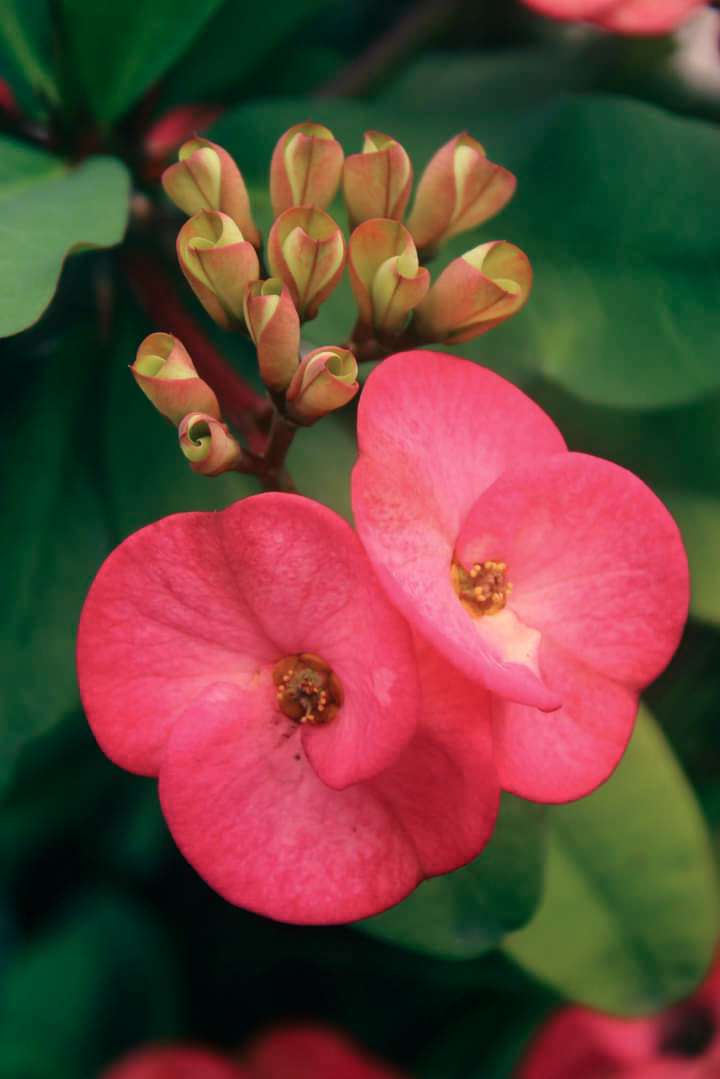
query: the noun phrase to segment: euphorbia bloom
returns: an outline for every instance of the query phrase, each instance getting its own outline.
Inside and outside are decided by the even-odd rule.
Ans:
[[[399,1072],[381,1063],[353,1044],[340,1033],[318,1024],[298,1023],[271,1030],[260,1036],[243,1057],[255,1079],[400,1079]]]
[[[359,535],[390,598],[454,669],[493,692],[493,736],[501,786],[524,797],[551,802],[580,797],[605,779],[620,758],[632,729],[639,690],[662,670],[678,643],[688,608],[687,562],[677,528],[663,505],[639,479],[613,463],[568,450],[552,420],[518,389],[490,371],[441,353],[417,351],[393,355],[371,374],[361,398],[358,417],[359,458],[353,477],[353,505]]]
[[[715,967],[703,985],[692,997],[650,1018],[622,1019],[578,1007],[565,1008],[559,1012],[538,1032],[518,1070],[517,1079],[620,1079],[715,1079],[720,1073],[720,964],[716,962]]]
[[[252,1079],[251,1073],[232,1061],[212,1051],[194,1047],[177,1045],[164,1047],[151,1047],[135,1050],[125,1056],[107,1071],[103,1072],[100,1079]]]
[[[523,0],[527,5],[540,13],[556,18],[585,20],[615,32],[631,34],[657,34],[669,32],[705,5],[701,0]]]
[[[371,915],[402,899],[426,876],[448,871],[472,859],[491,835],[496,809],[497,783],[491,759],[489,721],[467,728],[462,689],[429,662],[421,665],[427,679],[420,724],[416,664],[408,627],[384,597],[355,534],[341,518],[317,503],[289,494],[263,494],[236,503],[221,513],[189,513],[168,517],[131,536],[107,559],[91,589],[82,614],[78,642],[79,683],[89,722],[102,748],[115,762],[135,772],[158,777],[161,804],[173,836],[190,863],[228,900],[275,918],[302,923],[348,921]]]

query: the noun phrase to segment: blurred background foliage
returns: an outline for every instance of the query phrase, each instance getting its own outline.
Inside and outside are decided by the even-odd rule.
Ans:
[[[720,849],[720,742],[718,738],[720,596],[720,56],[698,67],[698,37],[626,39],[551,23],[510,2],[277,0],[270,6],[218,0],[129,0],[105,7],[85,0],[0,0],[0,325],[3,378],[2,692],[0,707],[0,1079],[89,1079],[126,1048],[153,1039],[187,1038],[227,1047],[241,1046],[265,1024],[288,1017],[328,1020],[421,1079],[507,1077],[529,1031],[558,1000],[570,999],[625,1014],[654,1011],[695,988],[710,960],[717,934],[716,852]],[[348,153],[358,150],[366,127],[389,132],[404,144],[419,171],[440,143],[466,128],[519,177],[518,195],[498,220],[450,244],[441,262],[486,239],[509,239],[530,254],[536,287],[526,311],[490,334],[456,349],[519,382],[556,419],[573,449],[604,455],[636,471],[666,499],[681,525],[693,571],[692,619],[676,659],[649,693],[630,751],[610,783],[580,804],[541,810],[507,797],[492,845],[471,867],[424,885],[400,907],[354,928],[298,928],[272,923],[223,903],[185,864],[166,833],[152,783],[116,770],[97,749],[79,708],[73,665],[73,637],[84,594],[103,557],[129,532],[171,511],[221,506],[256,489],[254,480],[231,475],[210,481],[192,475],[126,370],[143,335],[159,327],[182,334],[187,319],[258,387],[251,349],[220,339],[176,272],[172,248],[180,218],[159,191],[159,172],[173,155],[157,123],[176,107],[193,106],[196,127],[229,148],[244,171],[260,225],[270,223],[267,168],[274,141],[289,125],[308,118],[328,124]],[[288,462],[299,490],[349,515],[348,478],[354,455],[352,409],[299,434]],[[353,320],[352,297],[344,284],[306,331],[315,344],[343,340]]]

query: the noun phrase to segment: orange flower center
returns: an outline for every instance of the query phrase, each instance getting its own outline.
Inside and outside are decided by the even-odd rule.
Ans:
[[[284,657],[274,664],[272,672],[273,683],[277,686],[276,697],[279,711],[300,725],[320,726],[329,723],[337,714],[344,700],[344,693],[340,681],[327,663],[320,657],[311,653],[302,653]]]
[[[506,578],[506,564],[500,561],[488,560],[473,565],[468,572],[459,562],[453,561],[451,568],[451,580],[459,599],[473,617],[478,617],[496,614],[505,607],[512,585]]]

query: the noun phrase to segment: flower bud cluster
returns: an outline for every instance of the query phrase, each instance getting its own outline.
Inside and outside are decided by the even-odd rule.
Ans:
[[[224,148],[204,138],[193,138],[181,145],[178,162],[166,170],[161,181],[168,196],[189,216],[177,235],[177,253],[181,271],[202,306],[221,329],[244,332],[255,345],[259,373],[278,415],[286,425],[308,425],[350,401],[358,391],[358,360],[381,358],[399,347],[437,342],[456,343],[484,333],[519,310],[529,296],[532,274],[528,258],[510,242],[492,241],[473,248],[447,266],[433,284],[425,263],[450,237],[483,223],[503,207],[516,188],[513,174],[488,159],[482,146],[468,134],[459,134],[439,149],[422,173],[407,221],[402,223],[411,195],[414,168],[406,151],[396,139],[379,131],[366,131],[361,152],[345,156],[339,141],[320,123],[295,124],[278,139],[270,164],[269,191],[274,220],[264,241],[253,216],[248,191],[237,164]],[[213,389],[200,379],[182,345],[169,335],[153,334],[142,344],[132,371],[146,394],[180,430],[180,446],[194,469],[210,475],[238,466],[243,450],[223,423]],[[358,318],[344,341],[310,349],[301,342],[301,325],[313,319],[340,282],[347,262]],[[348,241],[328,209],[341,189],[351,231]]]

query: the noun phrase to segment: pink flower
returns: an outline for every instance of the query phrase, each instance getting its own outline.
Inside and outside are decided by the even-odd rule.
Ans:
[[[720,1074],[720,963],[716,962],[713,970],[701,988],[690,998],[652,1018],[622,1019],[578,1007],[567,1008],[557,1013],[536,1035],[517,1073],[517,1079],[618,1079],[712,1079]]]
[[[398,1072],[377,1061],[364,1051],[355,1046],[341,1034],[318,1024],[297,1023],[270,1030],[256,1041],[244,1058],[255,1079],[402,1079]]]
[[[374,914],[401,900],[426,876],[446,872],[472,859],[491,835],[497,804],[497,782],[492,762],[488,716],[468,729],[463,686],[429,664],[420,723],[416,666],[408,627],[385,599],[351,527],[325,507],[297,496],[265,493],[239,502],[220,513],[187,513],[166,518],[131,536],[105,561],[85,602],[78,635],[78,677],[90,725],[107,756],[129,770],[158,778],[161,806],[178,846],[198,872],[228,900],[274,918],[301,923],[350,921]]]
[[[524,0],[526,5],[543,14],[560,19],[580,19],[592,22],[609,30],[629,34],[659,34],[669,32],[705,5],[701,0]]]
[[[99,1079],[402,1079],[400,1073],[377,1060],[365,1051],[354,1045],[340,1032],[316,1023],[297,1022],[269,1030],[259,1036],[242,1055],[236,1059],[209,1050],[182,1045],[146,1047],[130,1052],[102,1075]]]
[[[454,670],[497,694],[491,704],[495,754],[501,786],[526,798],[555,803],[583,796],[606,778],[622,755],[634,722],[638,692],[664,668],[677,644],[686,617],[688,598],[687,563],[677,528],[662,504],[638,478],[611,462],[566,450],[561,434],[546,414],[518,389],[493,373],[461,359],[435,352],[413,351],[392,356],[370,376],[361,397],[358,418],[359,459],[353,475],[353,506],[359,535],[389,597]]]
[[[245,1069],[212,1051],[194,1047],[174,1045],[176,1046],[142,1048],[129,1053],[102,1075],[99,1079],[253,1079]]]

